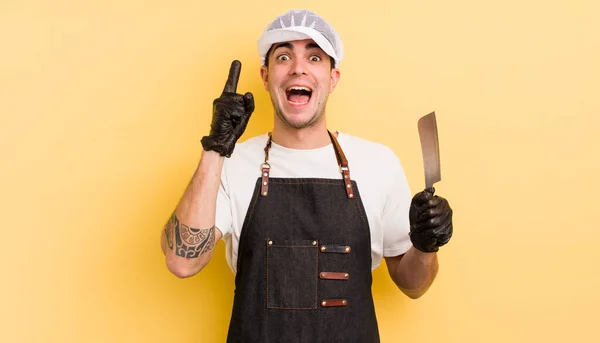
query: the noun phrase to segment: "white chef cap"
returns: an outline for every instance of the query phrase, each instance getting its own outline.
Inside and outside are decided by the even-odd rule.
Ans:
[[[291,10],[277,17],[273,22],[269,24],[260,37],[258,41],[258,48],[261,59],[261,64],[265,66],[265,61],[266,55],[271,46],[276,43],[298,40],[311,39],[327,54],[334,59],[336,69],[343,57],[343,47],[341,39],[333,27],[328,24],[323,18],[311,11],[307,10]]]

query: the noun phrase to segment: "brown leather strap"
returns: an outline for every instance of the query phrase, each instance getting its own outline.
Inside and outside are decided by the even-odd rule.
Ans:
[[[336,137],[329,130],[328,132],[331,138],[339,165],[342,173],[345,186],[348,198],[353,198],[354,194],[351,181],[349,169],[348,162],[342,149],[338,142]]]
[[[264,149],[265,155],[265,163],[267,163],[269,159],[269,151],[271,147],[272,143],[272,134],[270,131],[268,134],[268,140],[266,145]]]
[[[320,272],[319,275],[320,279],[329,280],[344,280],[344,281],[349,279],[349,273],[343,272]]]
[[[354,193],[352,185],[348,163],[344,153],[335,136],[328,129],[328,133],[331,139],[339,166],[342,174],[347,195],[348,198],[354,198]],[[268,140],[264,149],[265,153],[265,160],[262,166],[262,178],[261,195],[265,197],[268,193],[269,172],[270,168],[269,159],[269,153],[272,143],[272,133],[268,132]]]
[[[264,163],[262,169],[262,177],[261,184],[262,182],[261,189],[261,195],[263,196],[267,196],[268,192],[268,185],[269,179],[270,167],[268,163]]]
[[[347,299],[327,299],[321,301],[321,306],[324,307],[337,307],[348,306],[348,302]]]
[[[268,196],[268,188],[270,169],[270,165],[268,161],[269,159],[269,151],[271,147],[272,141],[272,135],[270,131],[268,134],[268,140],[266,145],[264,149],[265,153],[265,160],[261,168],[261,196]]]
[[[351,248],[350,246],[332,245],[321,245],[319,250],[323,253],[340,253],[347,254],[351,252]]]
[[[328,131],[328,133],[334,146],[335,151],[337,160],[340,167],[348,167],[348,162],[339,144],[335,135]]]

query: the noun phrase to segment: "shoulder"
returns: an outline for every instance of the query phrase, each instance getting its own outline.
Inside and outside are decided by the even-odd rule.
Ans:
[[[238,141],[235,146],[234,150],[230,158],[226,160],[229,164],[248,159],[252,159],[256,163],[256,156],[264,154],[264,148],[266,144],[268,137],[267,133],[262,135],[254,136],[249,138],[244,141]]]
[[[267,142],[268,136],[267,133],[251,137],[243,141],[239,141],[237,142],[234,150],[234,154],[244,151],[260,149],[262,150]]]
[[[267,133],[249,138],[244,141],[238,141],[235,146],[234,150],[231,157],[225,159],[223,166],[223,176],[231,182],[242,175],[246,174],[249,169],[261,170],[259,169],[260,164],[264,159],[264,147],[268,138]]]
[[[401,165],[398,157],[392,149],[383,144],[345,133],[339,132],[339,142],[350,163],[358,164],[371,163],[375,163],[379,167],[398,167]]]

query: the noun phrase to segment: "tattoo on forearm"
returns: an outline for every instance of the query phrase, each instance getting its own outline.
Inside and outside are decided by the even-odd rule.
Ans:
[[[174,213],[173,213],[166,226],[164,230],[167,243],[170,250],[173,250],[173,234],[175,227],[177,227],[179,222],[178,219]]]
[[[205,253],[212,250],[215,244],[215,227],[203,229],[192,228],[180,222],[176,215],[173,214],[165,228],[165,234],[167,238],[167,242],[170,249],[173,250],[173,232],[176,244],[175,254],[179,256],[189,258],[196,258]]]

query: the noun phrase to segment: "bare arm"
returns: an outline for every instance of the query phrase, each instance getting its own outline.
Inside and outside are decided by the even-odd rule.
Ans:
[[[395,257],[386,257],[386,263],[391,277],[400,290],[413,299],[419,298],[429,289],[435,278],[439,269],[437,253],[440,247],[448,243],[453,233],[452,218],[452,211],[446,199],[434,195],[435,190],[431,188],[418,193],[413,197],[409,211],[410,231],[409,235],[413,246],[403,255]]]
[[[248,92],[242,96],[236,92],[242,64],[237,60],[232,62],[226,84],[220,97],[213,101],[213,113],[210,132],[208,136],[204,136],[201,141],[204,150],[198,166],[179,203],[165,227],[161,236],[161,248],[166,257],[166,263],[169,270],[178,277],[184,278],[192,276],[199,272],[209,261],[212,255],[215,242],[221,239],[222,233],[215,225],[217,195],[219,189],[222,169],[225,157],[230,157],[237,141],[243,133],[254,108],[254,102],[252,94]]]
[[[203,151],[200,162],[178,205],[166,225],[161,236],[161,247],[166,257],[166,263],[169,270],[177,276],[183,278],[192,276],[199,272],[209,261],[212,255],[215,244],[222,236],[221,231],[215,227],[216,200],[220,182],[221,171],[224,158],[214,151]]]
[[[394,282],[402,292],[412,299],[417,299],[426,293],[436,277],[439,266],[436,252],[424,253],[412,247],[406,254],[394,257],[387,257],[385,258],[389,274]]]

